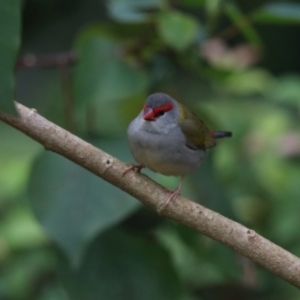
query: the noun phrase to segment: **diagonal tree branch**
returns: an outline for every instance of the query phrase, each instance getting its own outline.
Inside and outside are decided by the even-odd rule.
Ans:
[[[0,119],[19,130],[38,142],[44,145],[45,149],[58,153],[88,170],[126,192],[130,194],[151,208],[157,210],[161,204],[167,200],[169,196],[162,187],[144,175],[130,172],[124,176],[121,176],[127,166],[116,158],[95,147],[56,125],[50,122],[38,114],[35,109],[30,109],[18,103],[16,105],[20,117],[13,117],[0,111]],[[254,231],[200,205],[181,197],[177,197],[170,204],[161,214],[162,215],[185,225],[196,230],[225,245],[257,263],[281,278],[300,289],[300,259],[292,254],[261,236]]]

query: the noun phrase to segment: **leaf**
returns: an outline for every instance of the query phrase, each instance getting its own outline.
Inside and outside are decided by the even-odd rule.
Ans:
[[[7,215],[5,219],[1,223],[0,233],[1,239],[11,251],[21,251],[25,249],[27,250],[33,248],[43,246],[46,244],[46,237],[42,231],[40,226],[35,219],[28,207],[24,208],[17,207],[17,208]]]
[[[178,3],[180,6],[181,7],[185,7],[194,8],[194,9],[203,7],[206,3],[206,1],[204,0],[179,0]]]
[[[205,9],[207,17],[207,22],[210,23],[215,22],[215,19],[219,16],[222,9],[222,4],[223,6],[222,0],[211,0],[205,2]]]
[[[99,32],[88,29],[81,35],[78,47],[78,51],[80,55],[80,59],[78,64],[75,69],[74,79],[75,95],[76,102],[80,105],[92,102],[105,102],[114,101],[128,98],[126,97],[134,96],[145,91],[148,87],[149,81],[147,74],[142,70],[134,69],[120,59],[120,54],[122,50],[120,44],[115,41],[100,34]]]
[[[296,24],[300,24],[300,4],[296,3],[271,3],[264,6],[259,10],[252,14],[252,20],[258,23],[279,24],[285,25]]]
[[[263,94],[268,91],[272,87],[274,83],[274,79],[271,74],[264,69],[254,68],[253,69],[243,70],[235,72],[231,74],[227,77],[225,81],[224,80],[226,89],[230,91],[232,94],[241,95],[257,94],[258,93]]]
[[[270,89],[267,95],[271,100],[288,104],[290,104],[298,106],[300,105],[300,77],[295,75],[283,75],[278,78],[274,83]]]
[[[21,11],[21,0],[12,0],[8,1],[0,1],[0,20],[1,18],[0,27],[0,75],[0,109],[8,113],[16,115],[16,112],[13,100],[15,86],[14,75],[14,70],[15,62],[17,54],[20,44],[20,33]]]
[[[158,18],[158,31],[161,37],[165,43],[179,51],[183,50],[192,44],[196,39],[197,32],[198,28],[198,24],[195,19],[187,15],[177,11],[168,11],[160,14]]]
[[[42,149],[40,145],[19,131],[5,124],[0,122],[0,137],[1,135],[0,150],[0,205],[13,201],[15,197],[19,196],[22,192],[28,181],[31,169],[31,165],[35,158]]]
[[[184,231],[184,238],[192,238],[194,243],[193,247],[189,245],[181,238],[176,226],[172,227],[170,225],[158,228],[155,233],[156,237],[164,247],[170,254],[175,268],[178,274],[184,282],[188,282],[193,286],[198,286],[207,284],[212,285],[220,284],[225,281],[225,277],[222,273],[222,269],[217,267],[215,261],[212,262],[207,260],[207,255],[205,258],[203,252],[211,252],[211,246],[209,249],[200,239],[204,237],[198,234],[199,233],[194,232],[187,228],[182,227],[178,230]]]
[[[166,253],[157,243],[142,236],[135,236],[125,232],[116,229],[103,233],[89,248],[81,266],[76,270],[72,269],[61,256],[60,271],[60,276],[72,300],[90,299],[89,300],[107,299],[122,300],[126,299],[135,300],[150,300],[154,299],[161,300],[171,300],[182,299],[181,285]]]
[[[36,291],[36,287],[35,283],[53,272],[55,257],[54,253],[45,248],[37,248],[33,251],[25,251],[23,252],[19,251],[10,253],[11,260],[5,259],[6,263],[2,265],[1,269],[0,280],[1,283],[0,288],[0,294],[1,300],[8,299],[35,299]],[[51,298],[53,299],[58,300],[67,299],[61,297]],[[16,257],[14,254],[16,253],[20,254]],[[2,248],[2,251],[6,248]],[[44,285],[41,289],[44,289]],[[54,286],[55,282],[53,282]]]
[[[145,100],[147,97],[146,93],[144,94],[138,95],[135,97],[131,97],[122,101],[111,101],[104,103],[99,102],[93,104],[89,110],[91,112],[89,116],[89,126],[88,128],[89,132],[95,133],[102,136],[125,136],[126,128],[131,120],[136,117],[142,108]],[[86,115],[82,115],[82,126],[85,126],[84,120],[86,120]]]
[[[194,200],[208,207],[213,210],[218,212],[231,218],[236,219],[236,216],[233,212],[232,208],[230,204],[230,198],[222,182],[218,176],[214,168],[213,163],[213,155],[218,151],[216,147],[207,152],[205,160],[201,166],[193,173],[189,177],[193,187],[193,191],[195,195]],[[230,141],[223,141],[228,143]],[[213,151],[215,153],[210,153]]]
[[[53,153],[44,153],[36,162],[33,168],[31,179],[29,184],[30,202],[37,217],[47,233],[63,250],[70,258],[74,265],[78,264],[88,242],[101,232],[121,221],[138,207],[140,204],[127,194],[66,159]],[[101,148],[113,148],[120,153],[124,152],[124,145],[123,141],[114,140],[110,141],[101,141]]]
[[[152,10],[158,8],[160,4],[159,0],[109,0],[107,6],[108,4],[108,10],[112,18],[118,21],[123,22],[133,22],[133,23],[146,21],[148,15],[147,10]]]
[[[261,40],[255,29],[251,26],[249,21],[247,19],[242,13],[237,6],[231,2],[225,6],[225,10],[227,14],[227,15],[241,31],[241,32],[245,37],[246,39],[257,46],[261,47],[262,43]]]

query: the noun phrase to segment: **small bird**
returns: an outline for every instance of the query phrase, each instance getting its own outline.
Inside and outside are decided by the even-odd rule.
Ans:
[[[130,124],[127,131],[130,149],[134,158],[138,164],[133,165],[125,170],[124,174],[133,169],[138,173],[144,167],[156,172],[166,175],[181,176],[181,179],[177,188],[173,191],[168,199],[159,210],[164,209],[176,196],[180,194],[181,187],[184,176],[192,172],[199,167],[204,158],[206,149],[216,145],[215,139],[226,137],[231,137],[233,133],[226,131],[210,131],[204,123],[193,113],[187,108],[168,95],[163,93],[155,93],[148,97],[142,110],[139,114]]]

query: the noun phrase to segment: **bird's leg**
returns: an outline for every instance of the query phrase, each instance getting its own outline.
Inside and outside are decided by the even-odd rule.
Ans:
[[[184,176],[182,176],[178,185],[176,189],[174,190],[169,190],[167,191],[172,193],[171,194],[167,201],[158,207],[158,213],[160,213],[168,206],[171,201],[179,195],[180,195],[181,187],[183,182]]]
[[[122,176],[126,175],[129,171],[134,170],[135,173],[140,173],[141,169],[145,167],[144,166],[136,164],[132,164],[132,165],[125,169],[125,170],[122,175]]]
[[[164,208],[168,206],[171,201],[177,196],[181,194],[180,193],[184,177],[185,176],[182,176],[178,185],[176,189],[172,191],[171,189],[170,193],[171,191],[171,194],[167,201],[165,202],[164,207]]]

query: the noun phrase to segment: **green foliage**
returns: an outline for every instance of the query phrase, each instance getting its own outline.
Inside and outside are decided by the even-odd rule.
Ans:
[[[21,0],[13,0],[9,1],[1,1],[0,6],[0,70],[1,68],[0,77],[0,109],[4,111],[9,113],[16,114],[16,112],[13,103],[14,88],[15,88],[13,72],[17,53],[20,45],[20,33],[21,11]]]
[[[62,257],[61,269],[61,277],[72,299],[76,300],[83,299],[117,299],[115,300],[128,299],[138,300],[143,299],[181,299],[182,294],[181,285],[166,252],[160,245],[140,235],[136,235],[116,230],[110,230],[103,234],[91,244],[85,258],[80,267],[74,271],[68,264],[66,260]],[[87,275],[90,280],[85,280]]]
[[[239,10],[237,6],[232,3],[230,3],[225,6],[225,10],[227,13],[228,17],[232,20],[235,25],[239,27],[241,31],[247,40],[253,44],[253,45],[260,46],[262,45],[259,35],[256,32],[252,26],[251,23],[247,21],[247,20],[240,10]]]
[[[159,15],[157,22],[158,27],[158,31],[163,41],[168,45],[179,51],[181,51],[185,49],[189,46],[194,42],[196,37],[198,24],[194,19],[188,16],[176,11],[169,11],[163,12]]]
[[[252,15],[253,20],[260,23],[275,24],[289,25],[294,24],[300,24],[300,4],[296,3],[269,3],[256,12]]]
[[[159,8],[160,4],[160,0],[108,0],[107,3],[110,15],[111,18],[121,22],[134,22],[132,23],[140,22],[144,22],[147,17],[147,10],[155,9]]]
[[[70,258],[73,265],[79,265],[81,257],[87,244],[98,234],[122,220],[135,210],[139,204],[128,195],[110,185],[89,172],[69,161],[55,154],[49,153],[45,153],[37,159],[33,167],[31,179],[29,185],[29,194],[32,207],[49,236],[63,249]],[[121,149],[125,146],[118,141],[102,141],[95,144],[108,151],[112,149]],[[46,175],[43,170],[47,170]]]
[[[299,4],[286,2],[198,0],[165,1],[161,0],[108,0],[44,1],[26,0],[24,4],[22,53],[29,51],[35,54],[47,52],[55,58],[54,49],[75,51],[78,59],[74,66],[58,66],[52,70],[17,70],[17,101],[38,109],[41,114],[63,127],[66,123],[74,133],[125,162],[132,161],[126,139],[126,128],[131,119],[139,112],[147,95],[159,91],[167,92],[191,108],[213,129],[233,130],[233,138],[219,142],[215,148],[209,150],[203,166],[185,179],[182,194],[230,218],[248,226],[296,255],[300,256],[299,219],[300,96],[299,53],[295,50],[299,32]],[[259,268],[227,248],[183,226],[161,218],[121,191],[58,155],[45,152],[42,147],[17,131],[0,123],[0,299],[13,300],[150,299],[178,299],[182,300],[211,299],[297,299],[298,291],[273,275]],[[13,68],[19,43],[20,3],[16,1],[0,1],[0,109],[13,113]],[[178,179],[151,173],[146,170],[146,174],[168,188],[174,188]]]
[[[145,91],[147,87],[148,81],[147,74],[142,70],[134,69],[120,59],[122,52],[122,45],[113,39],[102,34],[100,27],[97,32],[96,28],[88,28],[80,34],[77,50],[80,58],[75,70],[74,80],[75,90],[75,98],[79,105],[83,104],[87,105],[91,102],[104,104],[114,101],[121,100],[125,98],[133,97]]]

